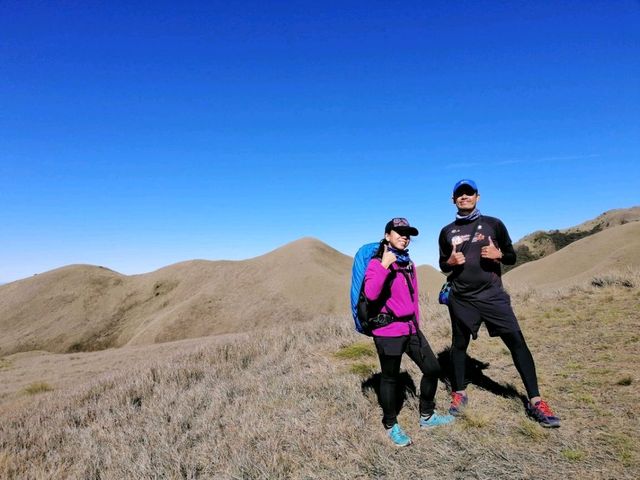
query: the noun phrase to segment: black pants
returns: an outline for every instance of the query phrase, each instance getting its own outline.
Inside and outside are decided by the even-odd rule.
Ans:
[[[511,353],[514,364],[523,382],[529,398],[537,397],[539,394],[536,371],[534,361],[531,353],[520,330],[511,332],[498,334]],[[452,340],[451,357],[453,370],[452,387],[453,391],[461,391],[465,389],[465,371],[466,353],[472,334],[472,332],[464,325],[452,319]]]
[[[393,426],[397,421],[397,399],[399,378],[402,354],[406,353],[420,369],[423,375],[420,384],[420,415],[429,415],[433,413],[435,406],[435,397],[440,369],[437,359],[422,332],[418,332],[418,335],[414,335],[398,337],[374,337],[374,339],[380,362],[381,368],[380,400],[383,411],[383,424],[387,427]]]

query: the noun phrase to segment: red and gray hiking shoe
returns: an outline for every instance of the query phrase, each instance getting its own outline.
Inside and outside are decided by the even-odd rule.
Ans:
[[[452,416],[457,416],[461,415],[468,402],[468,398],[466,394],[461,393],[453,391],[451,395],[452,398],[449,409],[449,414],[454,415]]]
[[[544,400],[540,400],[533,405],[529,402],[526,409],[529,416],[535,420],[542,426],[548,428],[556,428],[560,427],[560,419],[556,416],[549,406]]]

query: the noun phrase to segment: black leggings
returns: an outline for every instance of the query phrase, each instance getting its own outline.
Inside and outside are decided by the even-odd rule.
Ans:
[[[521,331],[500,334],[500,337],[510,351],[515,366],[523,382],[529,398],[538,397],[539,393],[535,366],[533,358]],[[454,320],[452,331],[453,335],[452,340],[451,357],[453,370],[452,387],[453,391],[461,391],[465,389],[465,371],[466,351],[470,342],[471,334],[468,330],[459,326]]]
[[[420,338],[415,335],[400,337],[374,337],[381,367],[380,400],[383,412],[383,424],[388,428],[397,423],[397,411],[398,387],[402,354],[406,353],[420,369],[423,375],[420,384],[420,415],[429,415],[433,413],[435,406],[434,400],[437,389],[437,384],[440,371],[440,366],[424,335],[420,332]]]

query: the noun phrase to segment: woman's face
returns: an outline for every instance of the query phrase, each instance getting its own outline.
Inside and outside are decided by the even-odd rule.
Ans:
[[[405,250],[408,246],[410,242],[410,235],[401,235],[392,229],[390,233],[385,234],[385,238],[393,248],[400,250]]]

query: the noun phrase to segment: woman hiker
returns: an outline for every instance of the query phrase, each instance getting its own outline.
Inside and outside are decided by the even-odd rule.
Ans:
[[[423,375],[420,384],[420,427],[427,428],[448,424],[454,421],[454,416],[435,413],[435,397],[440,369],[437,359],[423,334],[419,329],[419,301],[417,275],[415,267],[409,256],[408,247],[412,236],[417,236],[419,232],[404,218],[394,218],[386,224],[384,238],[381,242],[377,253],[367,266],[364,283],[364,293],[368,302],[377,303],[382,320],[379,324],[390,322],[372,331],[381,367],[380,400],[383,412],[383,424],[391,441],[398,446],[406,446],[411,444],[411,440],[397,422],[397,406],[396,401],[402,355],[406,353],[420,369]]]

